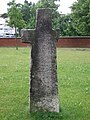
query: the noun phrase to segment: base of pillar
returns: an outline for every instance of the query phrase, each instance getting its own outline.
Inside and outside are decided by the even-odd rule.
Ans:
[[[59,112],[59,101],[57,97],[58,96],[50,97],[52,96],[48,97],[45,97],[41,98],[39,102],[36,102],[32,100],[30,102],[30,112],[37,112],[41,111],[46,112]]]

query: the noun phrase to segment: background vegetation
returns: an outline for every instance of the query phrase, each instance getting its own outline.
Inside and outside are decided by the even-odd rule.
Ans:
[[[79,49],[62,49],[58,48],[57,51],[57,57],[58,73],[59,93],[61,112],[59,113],[34,113],[30,114],[29,111],[29,84],[30,54],[30,48],[21,48],[17,51],[13,48],[0,48],[0,120],[90,120],[90,49],[83,49],[85,48]]]
[[[10,19],[9,23],[10,22],[11,24],[12,19],[14,20],[14,24],[16,23],[15,21],[19,21],[17,25],[20,31],[21,28],[35,28],[36,9],[39,8],[51,8],[53,12],[52,21],[53,27],[54,29],[59,28],[60,30],[60,35],[63,36],[90,36],[90,0],[77,0],[71,7],[71,13],[66,15],[59,12],[58,11],[58,7],[60,6],[60,1],[61,0],[40,0],[35,4],[36,3],[29,2],[26,0],[24,2],[24,4],[20,4],[20,3],[17,4],[16,5],[15,0],[11,0],[13,1],[8,3],[9,8],[7,13],[2,15],[2,17],[7,17],[7,15]],[[14,11],[12,10],[13,6],[16,10]],[[14,14],[13,18],[10,17]],[[18,16],[19,13],[19,18]],[[16,19],[15,17],[16,15]],[[22,19],[23,17],[23,21]]]

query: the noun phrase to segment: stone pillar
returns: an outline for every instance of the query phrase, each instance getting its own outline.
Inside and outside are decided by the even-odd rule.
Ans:
[[[59,106],[58,93],[58,89],[57,72],[56,55],[56,43],[54,31],[52,29],[51,19],[52,17],[51,9],[38,9],[37,14],[37,18],[35,34],[35,38],[33,41],[31,55],[32,62],[31,63],[31,74],[30,91],[30,110],[31,112],[42,111],[59,112]]]
[[[31,43],[32,47],[31,52],[31,62],[30,79],[30,111],[32,112],[41,111],[58,112],[59,112],[59,107],[58,90],[57,72],[56,54],[56,40],[58,37],[58,30],[56,31],[52,30],[52,13],[51,9],[38,9],[37,12],[36,25],[36,29],[34,29],[22,30],[22,42],[29,43],[27,42]]]

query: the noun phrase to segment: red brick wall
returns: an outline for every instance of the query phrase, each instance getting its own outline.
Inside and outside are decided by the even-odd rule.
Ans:
[[[90,48],[90,37],[88,36],[86,37],[60,37],[57,43],[57,47],[85,47],[83,48],[87,47],[85,48]]]
[[[16,42],[17,42],[18,46],[22,47],[26,47],[31,45],[27,43],[22,43],[20,38],[16,39],[18,40],[16,41],[15,38],[0,38],[0,47],[15,47],[16,46]]]
[[[90,37],[61,37],[58,39],[57,46],[58,47],[83,47],[90,48]],[[12,47],[16,46],[16,40],[13,38],[0,38],[0,47]],[[18,43],[18,46],[23,47],[23,46],[26,47],[31,45],[28,43],[22,43],[20,38],[17,39]]]

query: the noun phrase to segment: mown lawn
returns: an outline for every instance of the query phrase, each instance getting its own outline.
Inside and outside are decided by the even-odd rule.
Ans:
[[[61,112],[59,113],[34,113],[30,114],[29,111],[29,80],[30,52],[30,48],[19,48],[19,51],[14,48],[0,48],[0,120],[90,120],[90,49],[62,49],[58,48],[57,51],[57,56],[58,74],[59,92],[60,104]]]

